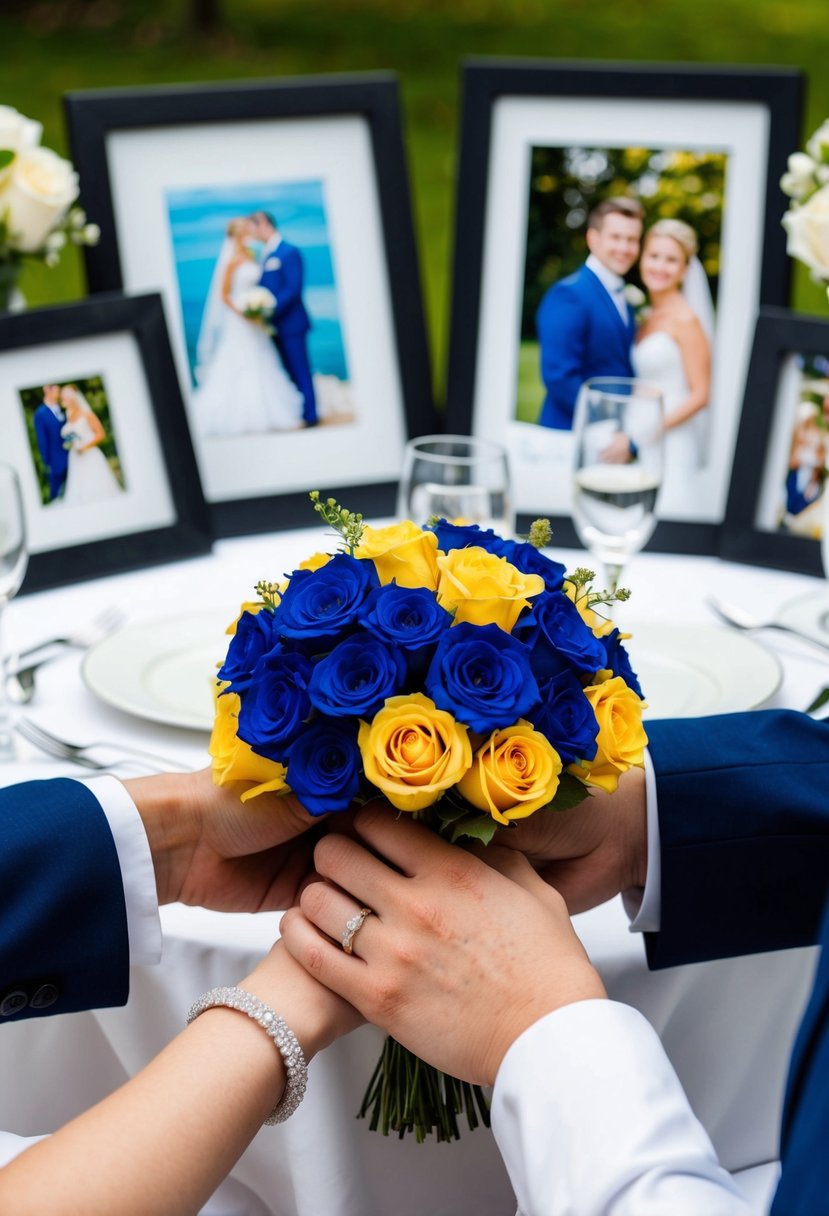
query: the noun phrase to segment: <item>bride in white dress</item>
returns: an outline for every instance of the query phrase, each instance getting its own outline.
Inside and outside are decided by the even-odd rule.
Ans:
[[[65,491],[59,502],[64,506],[80,506],[112,498],[122,493],[122,488],[99,445],[106,437],[104,427],[79,389],[73,385],[64,385],[59,397],[67,419],[61,430],[65,446],[70,443]]]
[[[711,377],[711,340],[713,333],[713,309],[704,270],[696,257],[698,241],[692,228],[680,220],[665,219],[657,221],[645,234],[639,266],[640,276],[648,294],[650,310],[638,333],[632,355],[635,376],[662,389],[665,411],[665,484],[705,463],[705,436]]]
[[[262,324],[245,316],[245,297],[259,282],[261,270],[245,241],[249,234],[247,220],[238,217],[228,224],[227,235],[214,271],[197,345],[196,387],[194,397],[197,424],[204,437],[227,437],[297,429],[302,426],[302,395],[285,370],[270,336]]]

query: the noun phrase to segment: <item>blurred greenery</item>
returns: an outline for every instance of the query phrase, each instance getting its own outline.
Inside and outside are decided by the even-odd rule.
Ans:
[[[428,0],[162,0],[5,0],[0,18],[0,43],[3,49],[3,88],[0,100],[43,122],[45,144],[67,151],[60,96],[69,89],[387,69],[398,72],[402,88],[416,224],[436,381],[441,395],[447,343],[461,58],[470,54],[605,60],[672,61],[794,66],[806,70],[809,82],[804,138],[829,114],[829,27],[824,0],[614,0]],[[38,265],[27,268],[21,287],[31,303],[76,299],[84,293],[80,255],[70,249],[54,272]],[[801,312],[828,313],[826,295],[798,266],[794,304]],[[197,13],[207,20],[214,9],[220,26],[210,33],[195,29]]]
[[[97,375],[66,382],[58,382],[62,389],[67,383],[78,389],[103,426],[105,436],[99,445],[120,485],[124,488],[124,478],[115,442],[106,390],[102,377]],[[29,442],[39,486],[42,504],[46,504],[50,498],[48,473],[41,456],[34,426],[34,412],[43,401],[43,385],[36,385],[17,391],[24,409]]]

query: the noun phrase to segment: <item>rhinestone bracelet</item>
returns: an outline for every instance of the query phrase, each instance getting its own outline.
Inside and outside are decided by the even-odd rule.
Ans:
[[[283,1096],[272,1112],[264,1121],[264,1125],[275,1125],[288,1119],[295,1111],[301,1102],[307,1086],[307,1066],[302,1049],[295,1035],[281,1016],[247,991],[238,987],[217,987],[207,992],[193,1004],[187,1016],[188,1025],[206,1010],[216,1007],[227,1007],[246,1014],[261,1026],[273,1041],[284,1061],[287,1077]]]

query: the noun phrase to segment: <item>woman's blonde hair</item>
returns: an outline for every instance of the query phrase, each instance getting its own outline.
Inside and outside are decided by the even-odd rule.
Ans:
[[[226,229],[226,236],[232,238],[243,232],[247,221],[241,217],[233,217],[228,223]]]
[[[688,261],[698,252],[699,245],[697,236],[692,227],[683,221],[669,218],[663,218],[655,222],[647,231],[645,235],[643,245],[646,245],[651,236],[663,236],[670,237],[678,243],[685,254]]]

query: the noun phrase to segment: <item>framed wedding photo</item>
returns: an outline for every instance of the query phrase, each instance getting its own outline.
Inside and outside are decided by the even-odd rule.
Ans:
[[[197,461],[215,529],[220,536],[276,529],[308,522],[307,491],[331,493],[366,515],[391,512],[406,439],[434,427],[431,382],[396,79],[385,74],[72,93],[65,98],[71,145],[86,208],[103,229],[101,243],[85,251],[90,290],[161,291]]]
[[[714,553],[725,507],[754,323],[759,304],[787,306],[791,271],[780,220],[786,204],[778,184],[789,153],[799,145],[803,77],[794,70],[550,61],[476,60],[465,64],[447,401],[447,428],[507,443],[520,515],[552,517],[558,543],[578,543],[570,519],[574,408],[581,382],[594,376],[636,376],[662,389],[666,419],[677,413],[666,434],[664,472],[657,509],[660,522],[650,548]],[[666,327],[663,303],[674,309]]]
[[[757,322],[719,554],[724,558],[820,576],[823,572],[821,546],[826,510],[826,484],[829,473],[829,320],[797,315],[784,310],[762,309]]]
[[[0,416],[5,421],[2,460],[15,467],[20,477],[30,560],[22,591],[32,591],[209,552],[211,532],[159,295],[128,297],[108,293],[80,303],[0,315]]]

